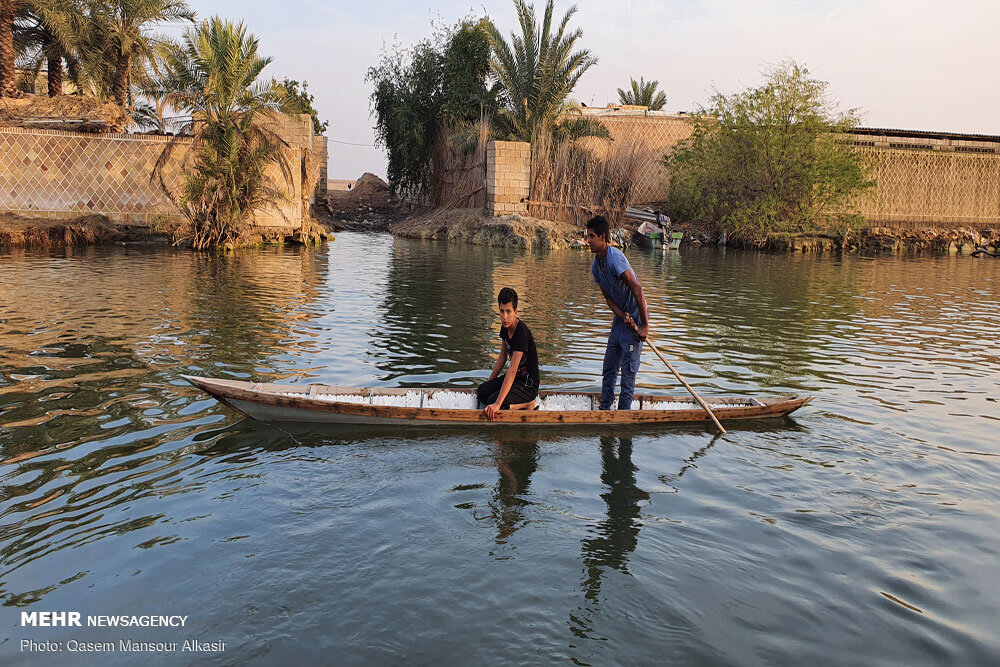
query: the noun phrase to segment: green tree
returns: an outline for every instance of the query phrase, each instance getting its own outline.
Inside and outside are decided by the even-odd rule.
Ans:
[[[323,134],[329,125],[328,121],[320,121],[318,112],[314,106],[314,96],[308,92],[308,83],[304,80],[301,84],[297,81],[286,78],[282,80],[273,82],[275,89],[281,98],[281,110],[288,115],[307,114],[311,116],[314,134]]]
[[[393,193],[422,198],[430,193],[435,149],[440,139],[469,130],[474,123],[490,114],[495,105],[496,92],[487,85],[489,69],[489,46],[485,22],[466,19],[456,25],[438,30],[433,38],[423,40],[409,48],[395,46],[382,52],[379,63],[368,70],[367,80],[372,83],[371,108],[376,121],[375,128],[377,142],[386,148],[388,155],[387,176]]]
[[[810,78],[807,68],[790,61],[770,70],[763,85],[730,95],[715,92],[707,109],[703,109],[693,118],[694,134],[664,160],[672,177],[665,209],[676,219],[718,225],[733,237],[762,246],[774,234],[814,231],[824,226],[860,224],[861,218],[855,209],[860,194],[875,185],[842,133],[858,123],[856,110],[840,112],[827,95],[827,83]]]
[[[618,92],[620,103],[626,105],[632,105],[645,106],[652,111],[660,110],[665,106],[667,99],[663,91],[656,92],[660,82],[656,80],[646,82],[641,76],[639,82],[630,77],[630,90],[619,88]]]
[[[184,59],[183,46],[178,42],[167,38],[156,45],[156,68],[152,71],[146,71],[137,84],[132,87],[139,98],[135,103],[131,115],[133,126],[137,128],[150,129],[163,133],[183,125],[183,121],[165,116],[168,110],[171,92],[180,86],[171,80],[171,74],[167,65],[169,60]]]
[[[509,44],[493,23],[488,24],[487,33],[493,52],[490,71],[501,86],[501,105],[497,115],[498,133],[509,139],[534,142],[541,136],[550,137],[565,103],[581,76],[598,61],[587,49],[573,51],[582,34],[580,28],[567,32],[568,23],[577,10],[576,6],[571,6],[554,30],[553,21],[553,0],[547,0],[541,26],[537,23],[534,6],[522,0],[515,0],[514,4],[521,30],[520,34],[512,33]]]
[[[191,114],[191,121],[184,129],[194,137],[186,158],[185,179],[178,205],[192,223],[191,244],[197,249],[240,241],[252,227],[257,213],[279,201],[284,195],[271,175],[276,165],[287,183],[292,178],[285,152],[287,145],[273,129],[274,114],[280,113],[281,98],[271,81],[259,82],[259,76],[272,59],[258,55],[258,39],[247,32],[243,24],[214,17],[197,28],[187,30],[179,49],[167,55],[162,94],[174,108]],[[168,194],[173,197],[163,180],[163,170],[179,144],[176,139],[169,143],[156,164],[154,175]]]

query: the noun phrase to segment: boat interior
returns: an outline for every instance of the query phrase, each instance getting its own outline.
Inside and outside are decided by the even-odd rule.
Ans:
[[[476,410],[482,408],[474,391],[457,389],[363,389],[317,385],[304,386],[300,388],[283,385],[253,384],[253,390],[277,395],[322,401],[394,407]],[[600,395],[595,393],[550,391],[541,393],[536,400],[536,409],[544,411],[591,411],[599,408]],[[692,397],[673,397],[636,395],[633,401],[632,410],[686,410],[701,409]],[[745,397],[703,397],[711,408],[758,407],[766,404],[756,399]]]

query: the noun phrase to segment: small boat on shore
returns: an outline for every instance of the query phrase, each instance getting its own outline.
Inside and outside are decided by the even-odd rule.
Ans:
[[[655,249],[664,247],[665,238],[664,240],[665,233],[661,228],[650,222],[644,222],[635,230],[634,235],[637,242],[641,247]]]
[[[187,381],[241,414],[265,422],[310,422],[314,423],[429,426],[479,424],[492,426],[517,425],[653,424],[709,421],[708,413],[690,397],[635,395],[632,410],[598,410],[600,394],[591,392],[545,391],[539,393],[535,410],[501,411],[493,422],[487,420],[473,390],[444,388],[352,388],[322,385],[289,385],[182,376]],[[808,403],[813,396],[788,396],[757,399],[748,397],[717,396],[704,398],[718,419],[722,421],[782,417]]]
[[[670,218],[658,214],[650,209],[638,209],[630,207],[626,209],[626,218],[639,221],[641,224],[632,232],[638,245],[645,248],[660,249],[667,247],[671,249],[678,249],[683,238],[683,232],[670,232]]]

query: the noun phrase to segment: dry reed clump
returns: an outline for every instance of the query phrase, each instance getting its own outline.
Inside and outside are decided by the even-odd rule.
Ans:
[[[530,214],[541,218],[566,222],[582,227],[591,216],[598,214],[604,215],[612,226],[621,226],[626,208],[632,203],[633,188],[642,162],[642,149],[634,142],[613,144],[600,153],[586,147],[579,141],[567,141],[556,143],[543,139],[532,145],[531,186],[531,198],[528,208]]]
[[[123,239],[123,234],[108,224],[107,217],[96,215],[87,216],[68,221],[35,220],[9,215],[1,215],[0,220],[0,247],[64,247],[101,244],[117,241]]]
[[[486,208],[486,155],[490,132],[490,125],[485,119],[476,123],[466,126],[446,127],[437,133],[431,156],[429,199],[431,207],[439,209],[470,208]]]

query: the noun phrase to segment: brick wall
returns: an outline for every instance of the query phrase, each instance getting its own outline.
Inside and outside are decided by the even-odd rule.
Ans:
[[[155,221],[181,221],[183,216],[151,177],[153,166],[170,140],[179,142],[172,159],[164,171],[164,180],[175,193],[183,182],[183,159],[190,145],[189,139],[137,134],[88,134],[38,129],[0,128],[0,211],[35,218],[70,219],[89,214],[101,214],[116,222],[144,227]],[[299,118],[279,117],[276,130],[289,145],[291,180],[287,185],[286,199],[273,208],[258,214],[258,223],[264,227],[299,228],[302,222],[302,149],[316,150],[323,174],[326,167],[326,137],[313,136],[311,118],[303,113]],[[270,175],[279,183],[285,182],[278,167],[274,167]],[[319,191],[325,183],[326,178],[318,178],[320,184],[308,186]]]
[[[118,222],[144,225],[155,219],[182,220],[181,214],[156,183],[149,182],[153,167],[171,137],[118,134],[95,135],[36,129],[0,128],[0,211],[30,217],[68,219],[90,214],[103,214]],[[165,171],[165,181],[172,186],[179,185],[182,177],[177,158]],[[176,155],[182,155],[190,144],[190,140],[182,140]]]
[[[531,148],[529,143],[519,142],[493,141],[487,145],[486,180],[486,205],[490,215],[503,215],[513,213],[526,214],[530,187]]]

